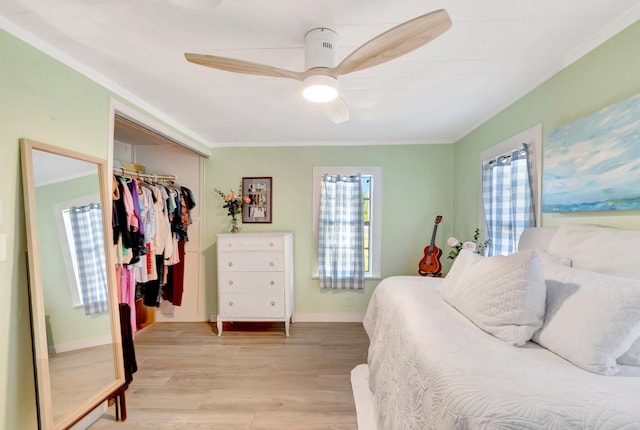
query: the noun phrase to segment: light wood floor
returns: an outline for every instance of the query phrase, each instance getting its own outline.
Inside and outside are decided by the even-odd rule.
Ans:
[[[112,345],[108,344],[49,355],[49,369],[51,397],[52,401],[51,408],[54,421],[59,420],[88,398],[95,395],[114,380],[115,370]]]
[[[114,421],[114,407],[110,408],[90,429],[130,429],[285,430],[357,430],[355,409],[349,373],[354,366],[366,362],[368,340],[361,323],[292,323],[289,339],[283,336],[283,324],[262,323],[253,325],[246,323],[225,324],[221,338],[216,335],[215,323],[156,323],[136,335],[135,342],[138,370],[126,393],[127,419],[124,423]]]

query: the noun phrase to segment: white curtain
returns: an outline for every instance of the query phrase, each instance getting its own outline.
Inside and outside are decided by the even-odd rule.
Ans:
[[[507,255],[517,251],[517,243],[524,229],[536,225],[532,184],[530,146],[524,143],[522,148],[500,156],[494,159],[483,161],[482,172],[482,192],[487,232],[489,242],[485,252],[487,256],[498,255]]]
[[[363,204],[361,176],[324,175],[322,182],[320,201],[319,228],[319,275],[322,289],[354,289],[359,290],[364,288],[364,237]]]
[[[103,234],[101,205],[96,202],[86,206],[70,208],[69,215],[76,254],[78,267],[78,275],[85,314],[89,315],[108,311],[107,281],[105,251]]]

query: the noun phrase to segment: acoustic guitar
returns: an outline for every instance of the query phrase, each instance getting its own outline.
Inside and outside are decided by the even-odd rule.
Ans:
[[[433,276],[435,277],[440,276],[442,268],[440,258],[442,254],[442,250],[435,245],[435,241],[438,225],[442,221],[442,216],[438,215],[435,219],[435,222],[430,243],[424,250],[424,256],[420,261],[418,265],[418,273],[423,276]]]

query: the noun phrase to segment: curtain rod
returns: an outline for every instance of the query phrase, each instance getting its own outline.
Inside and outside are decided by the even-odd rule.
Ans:
[[[522,147],[519,149],[513,149],[495,157],[485,160],[483,161],[486,162],[491,166],[497,162],[502,159],[509,159],[511,158],[513,153],[515,152],[526,151],[528,150],[529,144],[524,142],[521,143]]]
[[[120,167],[113,167],[113,173],[122,175],[127,176],[132,176],[137,178],[152,179],[155,181],[162,180],[166,180],[175,181],[177,176],[173,175],[164,175],[144,173],[139,172],[125,169]]]

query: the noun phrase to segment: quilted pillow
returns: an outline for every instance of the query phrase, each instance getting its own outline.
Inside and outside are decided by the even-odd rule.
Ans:
[[[438,291],[445,289],[453,289],[457,285],[460,275],[471,265],[481,260],[485,257],[468,250],[462,249],[457,257],[442,283],[437,288]]]
[[[507,256],[481,257],[469,251],[463,250],[454,264],[450,273],[442,283],[439,291],[444,300],[454,307],[481,329],[510,344],[519,346],[524,345],[543,324],[545,305],[545,286],[542,269],[533,251],[525,251]]]
[[[535,342],[586,370],[605,375],[614,375],[620,371],[615,359],[625,353],[640,335],[640,281],[567,267],[560,264],[545,262],[544,273],[547,285],[546,314],[543,327],[532,337]]]

